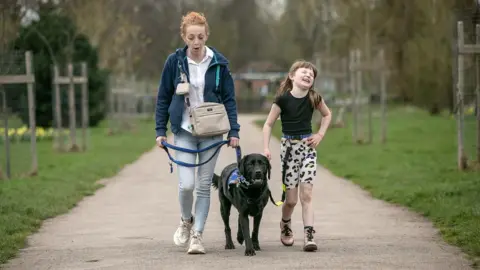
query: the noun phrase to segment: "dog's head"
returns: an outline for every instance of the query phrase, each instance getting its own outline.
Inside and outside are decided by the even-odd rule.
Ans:
[[[266,184],[270,178],[271,170],[271,165],[268,159],[264,156],[260,154],[250,154],[244,156],[241,160],[239,165],[239,169],[240,173],[244,176],[247,182],[252,185],[256,187],[260,187]]]

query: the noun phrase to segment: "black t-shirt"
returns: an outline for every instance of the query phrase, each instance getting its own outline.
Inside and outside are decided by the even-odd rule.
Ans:
[[[312,133],[312,128],[311,124],[314,108],[311,103],[308,94],[302,98],[295,98],[288,90],[288,92],[276,98],[274,102],[276,104],[280,107],[281,111],[280,117],[282,124],[282,132],[287,135],[306,135]]]

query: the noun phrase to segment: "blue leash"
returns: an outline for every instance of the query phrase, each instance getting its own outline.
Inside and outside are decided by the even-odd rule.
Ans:
[[[188,167],[195,167],[203,165],[209,162],[218,153],[222,146],[227,145],[230,141],[228,140],[222,140],[206,147],[201,149],[196,150],[179,147],[168,143],[165,141],[162,142],[163,148],[166,152],[171,162],[169,163],[170,167],[170,173],[173,173],[173,166],[172,162],[178,165]],[[176,160],[171,155],[168,148],[174,149],[172,150],[195,154],[203,152],[211,149],[215,147],[217,148],[210,158],[205,161],[201,163],[195,164],[188,163]],[[241,150],[240,146],[235,148],[236,152],[237,159],[237,163],[239,163],[242,157]]]

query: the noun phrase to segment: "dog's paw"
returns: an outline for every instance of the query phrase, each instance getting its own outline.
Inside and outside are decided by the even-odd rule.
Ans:
[[[240,245],[242,245],[244,241],[244,238],[242,233],[238,233],[237,236],[237,240]]]
[[[228,249],[226,250],[231,249],[235,249],[235,246],[233,242],[227,242],[225,246],[225,249]]]
[[[259,251],[261,250],[259,243],[255,243],[254,241],[253,246],[254,250]]]
[[[253,249],[248,249],[248,247],[245,251],[245,256],[255,256],[256,254],[255,250]]]

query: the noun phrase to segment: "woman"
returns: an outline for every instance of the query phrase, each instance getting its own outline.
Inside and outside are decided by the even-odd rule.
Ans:
[[[163,147],[162,142],[166,141],[167,123],[170,119],[175,145],[183,148],[197,150],[204,148],[223,139],[223,136],[203,137],[197,137],[193,136],[190,129],[189,116],[186,106],[184,96],[175,94],[176,85],[181,81],[180,67],[187,76],[190,86],[189,95],[191,108],[205,102],[221,102],[225,105],[231,128],[228,134],[229,146],[236,148],[239,144],[239,132],[240,126],[237,122],[237,113],[233,78],[228,67],[228,60],[221,54],[214,49],[205,45],[209,35],[209,27],[206,19],[201,13],[191,12],[182,18],[180,29],[180,34],[186,45],[183,49],[177,49],[175,53],[170,54],[165,62],[157,98],[156,115],[156,142],[159,147]],[[198,167],[197,182],[195,186],[195,168],[178,166],[179,188],[179,197],[181,212],[180,224],[174,235],[174,241],[177,246],[185,246],[189,240],[188,254],[205,254],[205,249],[202,242],[202,236],[210,205],[210,198],[211,182],[218,154],[207,163]],[[212,156],[216,149],[214,148],[197,154],[175,151],[176,159],[183,162],[194,164],[197,160],[197,155],[201,164]],[[219,92],[215,89],[216,81],[216,66],[220,64],[220,75]],[[192,213],[193,201],[193,191],[196,186],[195,218]]]

